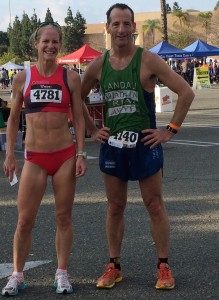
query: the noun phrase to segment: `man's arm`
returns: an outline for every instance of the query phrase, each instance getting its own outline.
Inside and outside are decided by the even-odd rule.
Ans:
[[[193,91],[187,82],[179,75],[170,68],[158,55],[152,53],[148,53],[143,56],[143,67],[149,70],[151,76],[155,76],[161,80],[168,88],[178,95],[176,106],[170,122],[178,128],[181,126],[186,116],[192,102],[195,96]],[[159,131],[150,130],[146,130],[148,136],[143,140],[152,147],[156,146],[158,143],[162,143],[167,141],[172,138],[174,134],[167,130]],[[141,78],[144,80],[144,73]]]
[[[86,98],[89,94],[92,88],[96,86],[100,79],[102,66],[103,58],[103,56],[100,56],[95,59],[89,63],[85,71],[82,82],[82,100],[85,100]],[[86,128],[91,134],[92,138],[93,138],[98,141],[103,142],[104,142],[104,140],[108,138],[108,133],[109,129],[106,127],[99,129],[96,127],[90,115],[86,105],[84,101],[83,103],[83,111],[85,120]]]

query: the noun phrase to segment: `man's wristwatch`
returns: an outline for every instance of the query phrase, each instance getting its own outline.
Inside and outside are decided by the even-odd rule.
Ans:
[[[87,153],[82,151],[79,151],[76,155],[76,157],[81,156],[85,159],[87,158]]]
[[[166,128],[168,131],[174,134],[177,134],[178,130],[177,130],[169,125],[167,125]]]

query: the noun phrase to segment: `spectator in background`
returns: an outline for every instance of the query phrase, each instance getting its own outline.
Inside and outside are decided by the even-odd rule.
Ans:
[[[79,73],[79,71],[76,65],[77,64],[74,64],[72,70],[73,70],[78,73]]]
[[[218,79],[217,75],[218,73],[218,66],[217,59],[214,59],[213,64],[213,83],[217,83]]]
[[[208,64],[209,76],[210,80],[210,84],[213,84],[213,80],[214,72],[213,63],[212,59],[210,59]]]
[[[0,76],[1,78],[2,89],[6,89],[7,85],[7,73],[5,68],[2,68],[1,72],[0,70],[1,74]]]
[[[15,74],[15,71],[11,69],[8,74],[9,78],[10,85],[12,86],[14,74]]]

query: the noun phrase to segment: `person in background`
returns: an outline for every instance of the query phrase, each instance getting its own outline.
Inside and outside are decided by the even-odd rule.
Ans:
[[[56,64],[56,57],[61,48],[62,40],[61,28],[58,23],[50,23],[43,23],[39,26],[34,35],[34,45],[38,53],[38,62],[30,68],[19,72],[14,78],[12,90],[13,96],[12,105],[7,127],[7,141],[6,158],[3,166],[5,174],[11,182],[14,172],[18,177],[18,164],[14,154],[14,147],[19,124],[19,119],[21,108],[24,102],[26,117],[25,157],[24,165],[21,174],[18,195],[18,220],[14,238],[14,252],[13,256],[14,264],[14,270],[7,284],[2,290],[2,296],[16,296],[20,290],[25,288],[25,284],[23,272],[24,266],[31,247],[32,231],[38,210],[47,185],[47,177],[51,175],[55,201],[55,215],[57,226],[56,234],[57,268],[54,283],[57,294],[73,293],[73,289],[67,272],[67,268],[72,247],[73,234],[72,217],[72,209],[75,192],[76,178],[85,175],[86,167],[84,151],[85,124],[83,114],[81,95],[81,81],[78,73],[66,69]],[[68,118],[69,106],[71,106],[77,140],[77,144],[74,143],[68,125]]]
[[[218,81],[218,68],[219,70],[217,59],[214,59],[213,66],[213,77],[214,83],[215,85]]]
[[[13,80],[13,76],[15,75],[15,71],[11,69],[8,74],[9,78],[10,85],[12,86]]]
[[[2,89],[6,89],[7,85],[7,72],[5,68],[2,68],[1,72],[0,70],[1,74],[0,77],[1,79]]]
[[[74,64],[72,70],[73,70],[78,73],[79,73],[79,69],[77,68],[76,64]]]
[[[169,67],[162,58],[133,44],[132,36],[136,30],[133,10],[125,4],[117,3],[109,8],[106,14],[107,18],[106,30],[111,36],[111,49],[95,59],[87,66],[82,83],[82,99],[86,98],[92,88],[99,82],[105,102],[105,127],[98,129],[90,119],[85,103],[84,106],[84,113],[87,129],[95,140],[101,142],[99,165],[104,177],[105,189],[108,201],[106,221],[106,232],[109,249],[109,261],[103,274],[97,281],[96,286],[100,288],[111,288],[117,283],[122,281],[121,254],[122,243],[125,227],[124,213],[127,201],[128,180],[138,181],[144,204],[150,216],[152,235],[158,255],[157,266],[157,276],[156,289],[174,289],[175,281],[168,261],[169,253],[169,221],[162,194],[163,153],[161,144],[167,142],[178,133],[194,97],[194,93],[186,81]],[[176,107],[168,125],[162,129],[157,129],[155,111],[154,90],[157,78],[178,95]]]
[[[214,70],[213,63],[212,59],[210,59],[208,65],[207,64],[209,73],[210,84],[213,84],[214,74]]]
[[[190,81],[189,72],[190,74],[190,68],[191,62],[188,61],[188,58],[184,58],[184,60],[181,64],[181,72],[184,79],[190,84],[191,84]]]

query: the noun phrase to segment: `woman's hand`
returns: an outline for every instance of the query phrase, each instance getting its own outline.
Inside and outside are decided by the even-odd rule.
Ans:
[[[76,162],[76,177],[79,177],[84,176],[87,170],[87,167],[85,159],[83,156],[78,156]]]
[[[5,172],[6,177],[8,177],[10,182],[12,181],[14,172],[18,177],[18,165],[17,161],[14,156],[6,156],[6,158],[3,164],[4,174]]]

